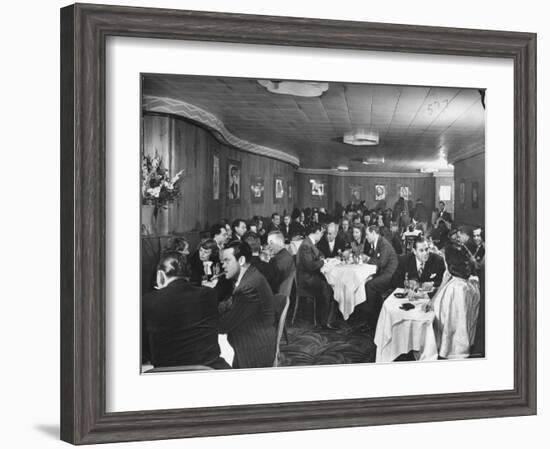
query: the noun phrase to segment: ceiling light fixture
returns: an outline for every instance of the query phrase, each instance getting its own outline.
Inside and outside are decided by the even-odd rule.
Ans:
[[[376,157],[373,156],[363,159],[362,164],[367,165],[377,165],[384,164],[385,162],[385,158],[383,157]]]
[[[343,143],[356,146],[371,146],[378,145],[379,141],[379,136],[377,132],[367,132],[360,131],[356,132],[346,133],[343,137]]]
[[[434,167],[430,167],[426,168],[421,168],[419,171],[422,173],[435,173],[439,171],[439,169]]]
[[[329,83],[315,82],[286,81],[258,80],[257,82],[264,87],[271,93],[282,94],[304,97],[320,97],[329,87]]]
[[[348,166],[344,164],[341,164],[337,166],[337,170],[340,171],[348,171],[349,169],[349,167]]]

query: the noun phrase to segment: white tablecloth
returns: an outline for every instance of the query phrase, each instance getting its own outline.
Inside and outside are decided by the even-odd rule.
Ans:
[[[329,284],[333,287],[334,293],[334,299],[338,302],[340,310],[345,320],[347,320],[357,305],[366,301],[365,284],[368,277],[376,273],[376,265],[366,264],[349,264],[339,263],[335,261],[329,261],[321,270],[325,276]]]
[[[434,311],[424,312],[423,307],[429,300],[412,301],[416,308],[406,311],[399,308],[403,303],[410,302],[407,298],[399,299],[394,296],[395,290],[384,302],[378,321],[374,341],[377,346],[376,362],[392,362],[400,355],[413,350],[419,352],[419,360],[437,360],[437,347],[435,335],[433,328]]]

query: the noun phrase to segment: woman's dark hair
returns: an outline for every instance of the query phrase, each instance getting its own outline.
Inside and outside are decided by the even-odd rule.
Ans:
[[[451,242],[445,246],[445,259],[447,266],[447,268],[451,275],[464,279],[468,279],[471,274],[471,265],[467,250],[463,245],[458,242]]]
[[[361,237],[360,238],[360,243],[363,243],[365,240],[365,226],[362,224],[353,224],[355,225],[351,225],[350,228],[352,232],[352,237],[353,235],[353,229],[358,229],[360,232]],[[356,239],[353,236],[354,240]]]
[[[208,239],[203,241],[199,246],[205,250],[212,250],[211,256],[210,257],[211,259],[218,258],[219,249],[217,243],[212,239]]]

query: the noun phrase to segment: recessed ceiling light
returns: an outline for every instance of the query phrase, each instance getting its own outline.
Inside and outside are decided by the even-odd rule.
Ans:
[[[257,80],[257,82],[264,87],[271,93],[282,94],[304,97],[320,97],[329,87],[329,83],[312,82],[290,81]]]
[[[379,136],[377,132],[367,132],[357,131],[359,132],[346,133],[343,137],[343,142],[350,145],[359,146],[371,146],[378,145],[379,141]]]
[[[385,158],[383,157],[376,157],[373,156],[363,159],[362,164],[367,165],[377,165],[384,164],[385,162]]]
[[[419,171],[422,173],[435,173],[439,171],[439,169],[437,168],[431,167],[427,167],[429,168],[421,168]]]
[[[337,166],[337,170],[340,171],[348,171],[349,169],[349,167],[347,165],[341,164]]]

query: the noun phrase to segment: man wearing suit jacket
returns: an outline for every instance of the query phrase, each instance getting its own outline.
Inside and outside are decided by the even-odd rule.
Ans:
[[[273,255],[268,264],[272,267],[273,277],[270,281],[270,284],[274,293],[280,293],[281,284],[290,276],[292,276],[296,269],[293,257],[290,254],[285,248],[284,237],[282,233],[277,232],[273,232],[268,235],[268,242],[269,248]]]
[[[436,288],[441,285],[445,268],[445,264],[443,258],[435,253],[429,252],[427,241],[422,237],[418,237],[414,243],[412,253],[405,255],[400,259],[399,264],[392,281],[394,287],[404,287],[404,281],[406,276],[409,280],[415,280],[421,284],[430,283]]]
[[[281,216],[277,213],[273,213],[271,217],[271,222],[268,227],[267,232],[280,231],[281,225]]]
[[[227,334],[229,343],[233,347],[235,354],[232,368],[252,368],[273,366],[276,348],[275,305],[273,294],[265,277],[250,263],[252,255],[249,245],[245,242],[236,241],[229,244],[222,254],[222,262],[226,277],[235,281],[235,287],[231,298],[219,304],[220,318],[219,332]]]
[[[221,356],[218,342],[218,301],[214,290],[189,284],[183,277],[187,270],[187,259],[176,252],[167,252],[162,256],[158,265],[157,278],[157,289],[143,296],[142,303],[142,361],[149,361],[156,367],[187,365],[206,365],[216,369],[231,368]]]
[[[339,252],[343,252],[345,249],[345,243],[338,235],[338,227],[336,223],[332,222],[327,225],[327,229],[326,234],[322,237],[317,245],[318,248],[324,256],[326,258],[333,258],[338,256]]]
[[[360,310],[363,310],[367,316],[367,325],[371,330],[375,330],[382,303],[382,294],[391,287],[393,274],[396,270],[398,265],[398,261],[396,253],[392,245],[384,238],[380,234],[379,228],[375,225],[372,225],[367,228],[366,235],[367,243],[365,245],[365,252],[369,257],[368,263],[374,264],[378,267],[375,275],[368,279],[366,283],[366,302],[360,305]]]
[[[332,289],[324,276],[320,271],[325,262],[320,251],[316,246],[323,234],[320,223],[313,223],[308,226],[306,233],[307,235],[301,244],[296,255],[297,275],[297,280],[299,287],[308,290],[315,298],[317,302],[317,309],[320,319],[318,320],[325,329],[336,329],[332,322],[335,309],[335,303],[332,298],[333,294]]]

